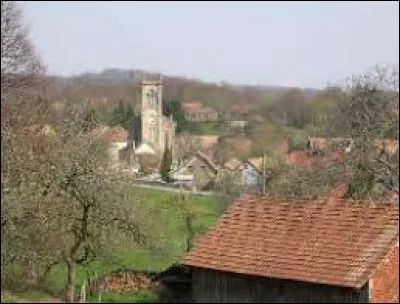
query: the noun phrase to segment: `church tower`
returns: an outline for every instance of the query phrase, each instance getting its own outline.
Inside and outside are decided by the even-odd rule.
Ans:
[[[141,142],[149,144],[155,149],[159,151],[162,146],[164,146],[161,142],[165,139],[161,137],[162,133],[162,119],[163,113],[162,109],[163,105],[162,96],[162,78],[154,81],[147,80],[143,80],[141,84],[142,107],[141,108]]]

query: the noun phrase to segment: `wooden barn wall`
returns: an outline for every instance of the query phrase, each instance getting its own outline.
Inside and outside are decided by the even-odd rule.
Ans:
[[[195,268],[192,272],[192,295],[194,303],[296,303],[368,303],[368,287],[367,283],[361,290],[324,285],[314,284],[285,280],[269,279],[238,274]]]

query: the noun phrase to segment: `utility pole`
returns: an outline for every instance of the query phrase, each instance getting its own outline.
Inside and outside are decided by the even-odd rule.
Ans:
[[[262,158],[262,194],[265,195],[266,193],[266,181],[265,164],[265,151],[263,151]]]

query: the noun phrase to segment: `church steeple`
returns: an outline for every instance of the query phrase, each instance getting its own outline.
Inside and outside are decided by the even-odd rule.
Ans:
[[[173,144],[173,135],[175,132],[175,124],[172,119],[172,116],[168,117],[163,116],[163,92],[162,75],[159,75],[157,80],[143,80],[141,83],[141,143],[138,149],[139,151],[144,143],[145,144],[151,147],[157,153],[162,153],[166,145],[166,137],[168,142],[167,146],[171,147]],[[142,148],[148,150],[150,148]]]

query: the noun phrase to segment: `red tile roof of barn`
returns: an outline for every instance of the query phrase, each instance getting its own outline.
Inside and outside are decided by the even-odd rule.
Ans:
[[[295,199],[291,200],[245,196],[235,202],[222,217],[216,227],[201,239],[185,258],[185,264],[192,266],[237,273],[282,279],[288,279],[325,284],[360,288],[367,280],[380,261],[388,251],[391,245],[398,235],[398,203],[383,202],[375,205],[369,202],[347,201],[335,198],[314,200],[310,199]]]

